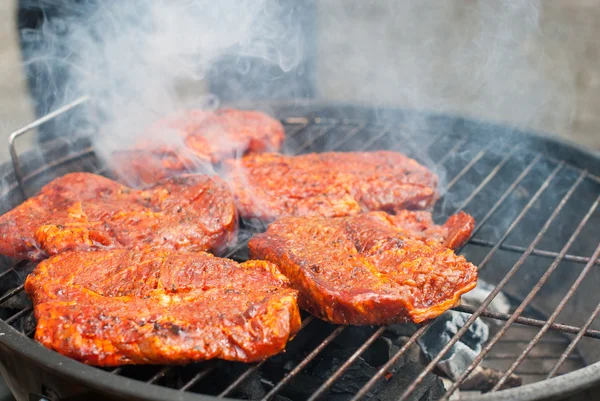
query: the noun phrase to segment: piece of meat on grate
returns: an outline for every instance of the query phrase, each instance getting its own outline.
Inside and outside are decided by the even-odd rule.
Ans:
[[[205,172],[211,170],[212,165],[229,158],[240,157],[245,154],[279,150],[285,138],[285,133],[282,123],[261,112],[230,109],[222,109],[217,111],[197,110],[190,110],[172,115],[158,122],[150,128],[145,140],[139,142],[133,149],[116,151],[112,157],[112,164],[119,179],[129,185],[138,186],[150,185],[162,179],[187,172]]]
[[[380,210],[395,212],[404,209],[426,209],[434,203],[437,197],[437,176],[419,163],[397,152],[385,151],[368,152],[332,152],[291,156],[270,153],[249,155],[239,160],[226,162],[227,180],[232,188],[241,216],[248,219],[255,218],[266,221],[292,216],[322,216],[331,217],[352,215],[364,211]]]
[[[26,280],[25,289],[33,301],[37,324],[35,338],[45,346],[67,356],[91,365],[110,366],[129,364],[180,364],[217,358],[234,361],[251,362],[260,361],[281,351],[301,325],[296,291],[290,288],[288,280],[278,271],[275,265],[264,261],[250,261],[239,263],[200,252],[193,253],[156,251],[112,250],[87,252],[66,252],[41,262]]]
[[[54,180],[43,188],[40,193],[0,217],[0,253],[8,256],[36,260],[68,250],[90,250],[124,248],[160,247],[179,250],[220,252],[236,237],[237,213],[232,196],[226,184],[218,178],[201,175],[184,175],[167,179],[146,190],[133,190],[107,178],[89,173],[71,173]]]
[[[395,217],[382,212],[372,212],[342,218],[296,217],[281,219],[271,224],[266,232],[254,236],[249,243],[251,258],[271,261],[278,265],[282,273],[290,279],[292,286],[300,291],[300,305],[321,319],[340,324],[386,324],[410,321],[419,323],[437,316],[458,303],[461,295],[475,287],[477,279],[477,268],[461,256],[457,256],[450,247],[456,248],[466,241],[473,229],[474,221],[472,217],[462,212],[452,217],[442,226],[434,226],[429,213],[405,211]]]

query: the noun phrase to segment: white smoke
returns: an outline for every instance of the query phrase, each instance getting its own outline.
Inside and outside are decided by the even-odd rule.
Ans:
[[[247,82],[257,81],[256,91],[261,92],[260,82],[271,78],[254,76],[248,60],[261,59],[274,66],[273,78],[288,74],[309,57],[316,57],[319,97],[329,101],[357,102],[376,107],[392,105],[411,109],[456,114],[467,114],[483,119],[499,120],[522,126],[539,126],[548,120],[567,125],[574,111],[573,73],[565,61],[566,52],[553,52],[550,62],[550,48],[544,45],[539,1],[513,0],[499,2],[490,0],[398,1],[321,0],[317,2],[317,54],[303,54],[304,40],[294,9],[305,6],[305,2],[266,0],[149,0],[74,2],[70,11],[46,21],[35,35],[45,35],[45,44],[27,63],[65,63],[72,72],[72,79],[51,81],[63,96],[47,107],[52,109],[83,94],[91,95],[102,114],[103,128],[95,140],[102,157],[126,146],[146,134],[145,127],[154,120],[174,111],[196,106],[217,107],[220,101],[205,91],[206,76],[217,60],[226,57],[230,64],[217,66],[246,75]],[[418,114],[405,122],[406,133],[417,138],[430,130],[428,121]],[[414,148],[423,150],[422,160],[429,162],[426,148],[417,141]],[[233,81],[228,89],[234,94],[244,91]],[[400,135],[391,139],[398,144],[406,140]],[[561,64],[550,75],[548,65]],[[445,171],[435,168],[443,179]],[[182,140],[166,137],[160,140]]]
[[[504,1],[482,0],[363,1],[323,0],[319,15],[319,45],[321,50],[318,75],[321,94],[331,101],[354,101],[372,105],[388,105],[441,113],[469,115],[484,120],[495,120],[523,127],[566,129],[571,121],[575,105],[575,72],[570,57],[575,53],[564,47],[569,43],[566,38],[582,41],[568,27],[557,24],[558,17],[544,19],[543,10],[551,8],[549,4],[542,4],[537,0],[510,0]]]
[[[287,11],[275,0],[157,0],[147,1],[122,1],[56,2],[56,7],[64,7],[60,13],[50,14],[39,29],[23,33],[23,37],[42,34],[44,43],[26,63],[45,63],[68,66],[69,76],[50,79],[51,83],[62,86],[55,91],[61,95],[46,107],[51,110],[84,94],[93,98],[93,114],[87,117],[102,122],[101,134],[94,138],[102,156],[135,142],[152,121],[174,111],[197,106],[218,107],[218,100],[206,93],[204,82],[207,73],[218,58],[228,56],[234,60],[230,68],[243,69],[248,67],[244,60],[261,59],[285,73],[295,68],[302,60],[302,39],[297,29],[286,15]],[[164,140],[180,140],[180,138],[160,138]]]

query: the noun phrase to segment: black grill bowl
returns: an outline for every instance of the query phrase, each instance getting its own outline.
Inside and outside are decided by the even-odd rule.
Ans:
[[[502,285],[502,291],[513,303],[511,314],[532,291],[537,293],[483,360],[484,365],[503,370],[509,369],[517,357],[524,360],[514,370],[523,378],[524,386],[481,394],[460,393],[460,399],[497,400],[528,400],[559,399],[600,385],[600,323],[593,320],[600,310],[598,245],[600,238],[600,213],[596,208],[600,191],[600,156],[572,145],[503,126],[462,118],[400,110],[296,102],[292,104],[264,105],[260,107],[282,119],[288,136],[284,151],[293,154],[308,152],[393,149],[411,156],[440,174],[443,196],[434,209],[434,217],[440,222],[460,208],[472,214],[478,223],[474,236],[460,252],[480,267],[480,277],[489,283]],[[87,366],[48,350],[31,339],[33,324],[30,306],[20,286],[32,266],[1,258],[0,263],[0,369],[17,400],[156,400],[211,400],[218,396],[235,395],[232,384],[236,377],[226,382],[223,372],[252,375],[247,366],[211,362],[185,367],[128,367],[111,371]],[[88,138],[55,140],[19,156],[25,195],[31,196],[52,179],[72,171],[105,172],[102,161],[97,158]],[[316,358],[343,329],[313,320],[306,326],[319,325],[326,341],[303,351],[306,357],[281,385],[264,380],[267,391],[294,385],[295,375],[311,364],[310,355]],[[23,201],[13,164],[1,164],[0,212],[4,213]],[[461,307],[467,312],[498,319],[503,324],[511,315],[493,314],[483,308]],[[572,341],[568,357],[550,380],[545,378]],[[534,341],[538,344],[524,357],[521,353],[541,329],[548,332]],[[244,259],[244,245],[230,253],[233,258]],[[542,286],[535,285],[548,269],[554,269]],[[328,399],[328,389],[323,389],[319,399]],[[255,369],[259,372],[270,367],[268,362]],[[410,399],[408,394],[396,394],[396,399]],[[433,371],[433,364],[425,365],[428,372]],[[292,343],[290,353],[300,349]],[[414,379],[415,387],[424,378]]]

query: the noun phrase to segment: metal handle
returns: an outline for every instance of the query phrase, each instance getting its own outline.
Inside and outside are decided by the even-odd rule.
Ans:
[[[88,101],[90,96],[85,95],[68,104],[57,109],[14,132],[9,137],[9,150],[15,174],[18,184],[19,189],[24,201],[27,197],[25,192],[24,177],[19,159],[15,147],[15,140],[20,136],[38,127],[64,113]]]

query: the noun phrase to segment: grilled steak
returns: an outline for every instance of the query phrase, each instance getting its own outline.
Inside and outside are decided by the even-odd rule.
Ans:
[[[168,179],[144,191],[130,189],[102,176],[86,173],[72,173],[56,179],[44,187],[39,194],[0,217],[0,253],[8,256],[36,260],[68,250],[95,250],[100,249],[158,247],[194,251],[211,251],[220,252],[234,238],[237,224],[237,214],[231,193],[225,184],[219,179],[201,175],[185,175]]]
[[[214,111],[192,110],[168,117],[151,127],[146,140],[138,143],[135,149],[115,152],[112,161],[119,178],[129,185],[150,185],[161,179],[187,172],[203,172],[210,171],[213,164],[218,163],[228,158],[239,157],[248,153],[279,150],[285,138],[284,128],[280,122],[260,112],[225,109]]]
[[[399,153],[387,151],[370,152],[333,152],[295,156],[266,153],[249,155],[240,160],[227,162],[228,178],[241,216],[248,219],[254,218],[269,221],[288,216],[323,216],[328,217],[354,215],[362,211],[382,210],[392,212],[404,209],[424,209],[432,205],[436,199],[437,176],[413,160]]]
[[[473,228],[473,217],[463,213],[453,216],[442,226],[433,225],[429,213],[405,211],[395,217],[382,212],[372,212],[342,218],[296,217],[282,219],[271,224],[266,233],[254,236],[249,243],[251,258],[273,261],[300,292],[300,306],[322,319],[339,324],[386,324],[410,321],[419,323],[437,316],[456,304],[462,294],[475,287],[477,279],[477,268],[461,256],[457,256],[450,247],[458,247],[468,238]]]
[[[67,356],[91,365],[110,366],[129,364],[180,364],[216,358],[235,361],[256,362],[283,350],[288,340],[299,329],[300,319],[296,291],[289,288],[287,279],[269,262],[251,260],[241,264],[204,253],[187,253],[158,251],[112,250],[88,252],[66,252],[41,262],[26,280],[25,289],[32,299],[37,323],[35,338],[44,345]]]

